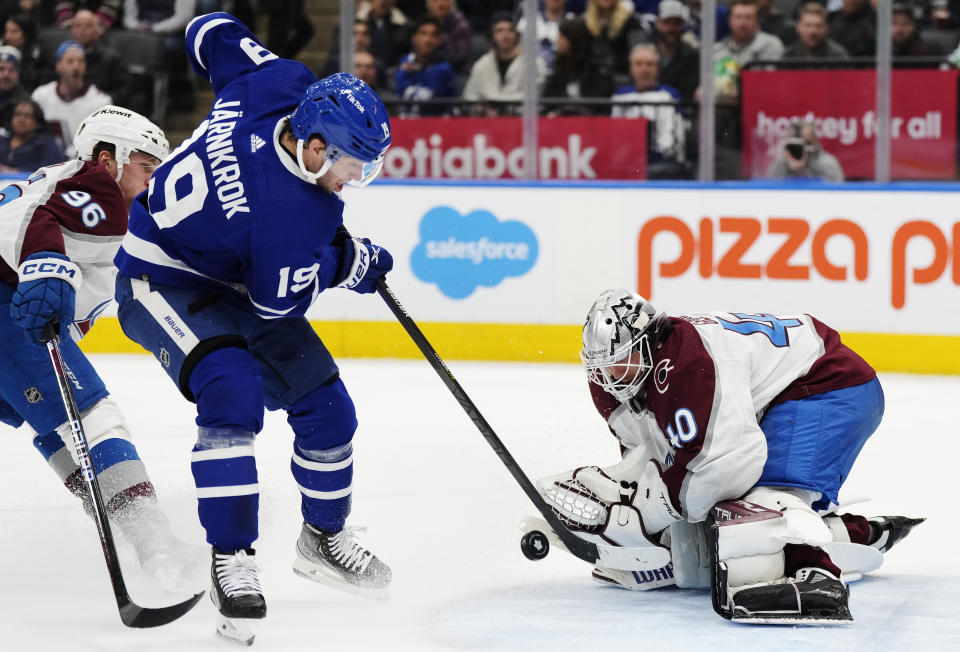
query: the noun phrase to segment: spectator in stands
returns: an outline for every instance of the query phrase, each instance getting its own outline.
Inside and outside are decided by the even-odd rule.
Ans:
[[[777,60],[782,57],[784,50],[783,43],[775,36],[761,31],[759,25],[757,0],[733,0],[730,6],[730,35],[715,45],[714,59],[718,60],[727,57],[734,59],[741,69],[745,64],[755,60]]]
[[[304,0],[272,0],[265,3],[265,8],[269,18],[269,26],[267,38],[267,48],[282,58],[294,58],[309,42],[314,34],[314,27],[305,11]]]
[[[340,53],[339,24],[332,31],[330,42],[330,49],[325,64],[318,74],[319,79],[339,72],[345,72],[340,65]],[[356,19],[353,28],[353,53],[364,52],[369,52],[371,47],[371,37],[369,23]]]
[[[538,55],[543,59],[548,71],[553,71],[553,64],[556,54],[556,44],[559,32],[559,26],[562,21],[569,18],[574,18],[575,14],[565,9],[565,0],[543,0],[535,19],[536,31],[536,36],[539,42]],[[526,16],[521,16],[517,23],[517,30],[521,35],[525,35],[527,23]]]
[[[615,102],[611,112],[612,117],[633,118],[643,117],[651,122],[648,163],[648,178],[674,178],[681,176],[685,153],[685,127],[683,118],[674,104],[681,99],[678,90],[658,82],[659,60],[658,48],[652,44],[639,44],[634,46],[629,57],[631,84],[620,87],[614,93],[611,99]]]
[[[800,7],[798,19],[796,23],[797,40],[785,49],[784,58],[848,58],[849,54],[840,44],[828,37],[827,12],[823,5],[817,2],[807,2]]]
[[[75,41],[65,41],[58,49],[56,55],[58,80],[50,82],[35,89],[31,98],[39,104],[48,122],[57,127],[64,150],[68,157],[72,157],[74,153],[73,139],[77,128],[84,118],[98,108],[111,103],[111,97],[85,81],[86,65],[83,45]]]
[[[471,32],[469,23],[465,17],[456,7],[454,0],[426,0],[427,13],[436,18],[441,27],[442,40],[438,53],[440,57],[449,62],[456,72],[462,72],[470,62]]]
[[[19,70],[20,52],[12,46],[4,45],[0,47],[0,125],[7,125],[17,103],[23,100],[29,100],[29,93],[20,82]]]
[[[16,104],[9,123],[5,125],[9,129],[9,134],[0,135],[0,172],[32,172],[40,167],[62,162],[67,159],[60,145],[48,132],[41,108],[36,102],[26,99]]]
[[[794,42],[797,37],[794,27],[793,22],[782,13],[780,8],[774,0],[757,0],[759,24],[761,31],[775,36],[780,39],[785,46]]]
[[[592,66],[590,50],[592,38],[582,18],[564,20],[559,26],[557,44],[557,54],[553,71],[546,81],[542,94],[546,98],[567,98],[572,100],[582,98],[609,98],[615,88],[612,70]],[[566,115],[579,115],[605,112],[605,107],[590,107],[574,102],[546,104],[547,116]]]
[[[120,54],[112,48],[102,43],[101,38],[104,32],[102,25],[93,12],[82,8],[74,14],[70,29],[71,37],[84,47],[86,64],[86,80],[111,96],[113,102],[127,106],[129,101],[128,93],[131,86],[130,73]],[[51,79],[57,76],[52,65],[45,78]]]
[[[378,66],[385,70],[392,69],[398,61],[408,50],[410,42],[409,22],[406,16],[394,6],[395,0],[371,0],[367,5],[359,7],[357,13],[357,19],[367,22],[370,28],[371,42],[370,50],[377,61]]]
[[[463,92],[464,99],[471,101],[510,102],[521,102],[524,95],[524,85],[525,69],[519,42],[519,35],[510,13],[500,12],[491,18],[492,32],[491,36],[493,45],[491,49],[477,60],[472,67]],[[498,107],[494,105],[476,106],[475,114],[484,114],[491,117],[504,113],[516,113],[516,107]],[[545,65],[541,59],[537,58],[537,87],[542,87],[546,73]]]
[[[830,14],[830,36],[847,50],[850,55],[854,57],[862,56],[875,57],[876,43],[876,14],[870,4],[869,0],[842,0],[842,7]]]
[[[125,0],[123,22],[127,29],[157,34],[163,37],[166,67],[170,74],[169,99],[171,108],[177,110],[192,110],[194,102],[194,92],[192,76],[188,74],[188,66],[184,44],[184,28],[195,15],[196,0]]]
[[[934,28],[940,30],[954,30],[960,28],[960,0],[931,0],[930,18]]]
[[[173,35],[178,36],[180,48],[183,43],[183,32],[188,22],[195,16],[196,0],[124,0],[124,25],[127,29]]]
[[[40,56],[39,47],[36,41],[36,25],[33,18],[27,14],[17,14],[8,17],[4,25],[3,45],[13,46],[19,50],[21,58],[20,63],[20,81],[25,87],[30,88],[36,84],[38,75],[37,64]]]
[[[783,56],[784,46],[778,37],[760,31],[758,17],[756,0],[733,0],[730,6],[730,15],[729,19],[730,35],[715,44],[714,53],[715,68],[721,71],[715,82],[717,95],[729,99],[739,96],[739,73],[747,63],[759,60],[778,60]]]
[[[934,54],[931,50],[921,39],[917,30],[915,8],[912,3],[900,2],[895,2],[892,7],[892,20],[891,29],[892,51],[893,56],[901,57],[930,56]]]
[[[412,51],[401,59],[394,77],[395,92],[400,99],[414,101],[403,109],[403,115],[437,115],[449,112],[449,107],[441,106],[421,106],[416,103],[439,98],[451,98],[457,95],[454,71],[448,62],[441,60],[437,54],[442,38],[439,22],[431,15],[424,15],[416,23],[411,41]]]
[[[766,176],[771,179],[820,179],[833,182],[840,182],[845,180],[841,165],[836,157],[822,150],[814,123],[807,121],[798,120],[791,123],[788,136],[779,146],[775,157]]]
[[[384,101],[395,99],[392,93],[385,88],[383,83],[384,75],[382,70],[378,69],[376,62],[372,54],[367,51],[354,52],[354,63],[352,74],[371,86]]]
[[[639,19],[632,11],[632,5],[621,4],[620,0],[588,0],[586,10],[583,15],[584,21],[591,36],[591,65],[599,69],[612,71],[616,83],[623,83],[629,80],[628,65],[629,53],[632,46],[644,39],[644,33]]]
[[[680,0],[662,0],[659,5],[655,29],[654,43],[657,47],[659,58],[659,78],[662,83],[677,89],[684,101],[691,101],[695,91],[699,84],[699,52],[682,39],[686,21],[688,17],[687,9]]]
[[[55,23],[58,28],[66,28],[70,26],[78,8],[86,8],[94,11],[104,30],[112,26],[120,12],[124,0],[81,0],[77,2],[59,0],[55,5]]]

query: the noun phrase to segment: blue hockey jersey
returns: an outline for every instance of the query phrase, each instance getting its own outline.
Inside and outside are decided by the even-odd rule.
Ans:
[[[247,296],[257,314],[265,318],[302,316],[320,291],[315,254],[318,247],[329,246],[342,219],[342,199],[304,178],[295,160],[278,143],[284,119],[293,113],[315,76],[304,64],[280,58],[266,49],[245,26],[226,13],[214,13],[195,18],[186,29],[186,50],[193,70],[211,82],[217,98],[206,118],[154,173],[148,191],[135,202],[116,263],[121,274],[135,279],[145,274],[155,283],[179,287],[205,285],[222,290],[228,288]]]

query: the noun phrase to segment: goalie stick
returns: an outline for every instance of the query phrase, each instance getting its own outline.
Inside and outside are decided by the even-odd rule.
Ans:
[[[662,567],[670,561],[669,551],[663,548],[629,548],[590,542],[581,538],[566,528],[539,493],[508,450],[413,320],[381,277],[376,282],[377,291],[424,356],[440,377],[497,455],[566,548],[576,557],[599,566],[621,570],[642,570]]]
[[[165,625],[177,619],[189,611],[203,595],[203,591],[180,603],[168,607],[154,608],[143,607],[133,602],[128,593],[122,575],[114,541],[96,475],[90,458],[88,444],[74,396],[69,383],[67,370],[61,355],[56,323],[52,322],[45,327],[44,336],[49,356],[57,379],[59,389],[73,437],[73,441],[86,485],[99,535],[100,541],[121,619],[124,625],[134,628],[145,628]]]

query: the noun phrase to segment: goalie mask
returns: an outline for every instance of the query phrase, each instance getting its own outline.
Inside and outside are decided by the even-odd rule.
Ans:
[[[653,367],[653,356],[669,323],[666,313],[657,310],[643,298],[626,290],[616,289],[604,291],[589,310],[582,332],[583,348],[581,352],[581,359],[591,382],[596,384],[619,400],[625,402],[636,396]]]

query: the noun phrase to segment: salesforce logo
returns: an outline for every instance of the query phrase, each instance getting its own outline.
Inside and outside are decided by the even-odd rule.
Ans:
[[[420,223],[420,241],[411,255],[411,267],[418,279],[437,285],[441,292],[450,298],[461,299],[468,297],[480,286],[495,287],[509,276],[521,276],[532,268],[538,256],[538,244],[535,234],[528,226],[518,221],[499,221],[491,212],[479,210],[463,215],[451,207],[439,206],[427,212]]]

